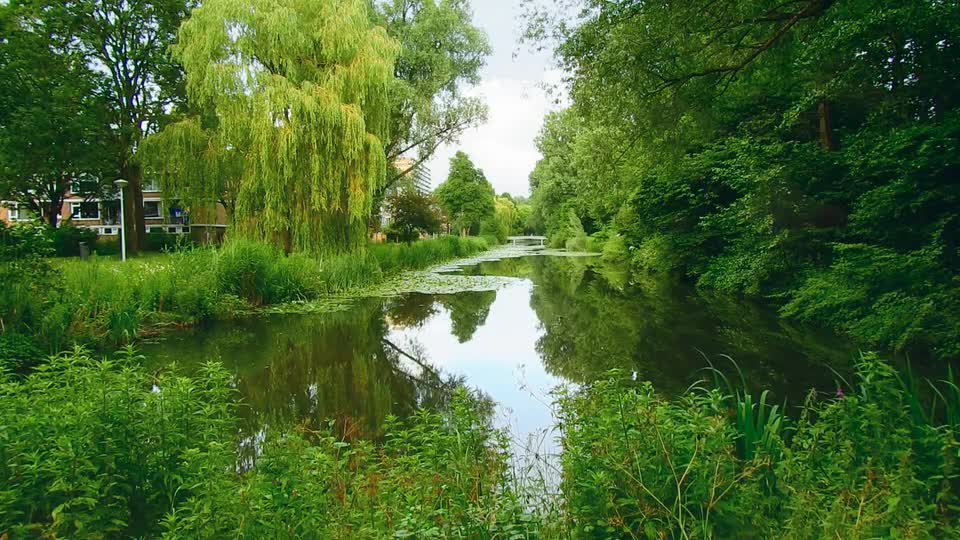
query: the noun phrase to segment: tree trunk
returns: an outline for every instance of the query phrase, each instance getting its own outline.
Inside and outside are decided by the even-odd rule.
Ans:
[[[50,227],[53,229],[57,228],[59,221],[59,213],[62,208],[63,201],[62,197],[51,197],[52,200],[49,202],[46,212],[46,220]]]
[[[832,118],[832,107],[826,99],[822,99],[818,105],[819,134],[819,138],[822,148],[827,151],[833,151],[837,149],[833,133]]]
[[[145,241],[142,237],[144,233],[143,198],[140,166],[129,162],[121,166],[120,177],[128,182],[124,196],[124,207],[122,211],[124,215],[124,239],[128,255],[134,254],[140,251]]]

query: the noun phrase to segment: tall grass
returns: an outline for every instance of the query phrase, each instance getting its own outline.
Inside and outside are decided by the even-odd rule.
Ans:
[[[531,538],[537,524],[506,483],[507,443],[502,432],[493,429],[477,397],[458,390],[447,412],[420,412],[406,422],[390,419],[385,442],[376,446],[368,442],[349,443],[326,431],[286,430],[279,426],[261,445],[255,469],[237,473],[236,416],[229,375],[218,365],[210,364],[194,379],[167,374],[159,379],[143,371],[131,350],[115,360],[96,359],[79,349],[50,361],[23,381],[0,380],[0,417],[5,418],[0,433],[0,538],[184,538]]]
[[[238,468],[235,398],[229,375],[217,364],[208,364],[195,378],[147,374],[130,348],[113,359],[98,359],[79,349],[49,360],[24,379],[0,375],[0,537],[302,538],[957,538],[959,444],[955,425],[918,423],[897,372],[871,354],[858,363],[856,386],[846,395],[821,399],[813,392],[803,406],[790,442],[771,436],[776,452],[757,450],[749,457],[738,450],[741,417],[756,428],[774,415],[745,412],[730,414],[731,397],[718,389],[697,389],[670,401],[657,394],[652,385],[620,374],[556,395],[562,443],[559,503],[545,481],[516,484],[506,433],[491,427],[489,405],[459,389],[444,411],[423,411],[406,420],[389,419],[383,442],[347,442],[327,430],[276,428],[258,446],[260,452],[252,469]],[[529,501],[549,501],[546,514]]]
[[[278,247],[244,240],[233,240],[218,248],[196,248],[125,262],[94,259],[87,262],[75,260],[57,261],[56,273],[58,286],[46,289],[43,295],[21,295],[17,302],[27,305],[8,308],[39,312],[26,330],[32,333],[52,351],[62,350],[72,343],[128,342],[142,332],[145,327],[168,324],[191,324],[231,316],[262,306],[315,299],[325,295],[343,294],[378,283],[389,276],[405,270],[418,269],[453,258],[473,254],[486,248],[486,242],[475,238],[443,237],[409,244],[379,244],[359,253],[318,258],[301,254],[285,255]]]
[[[611,378],[561,396],[563,494],[571,536],[580,538],[643,537],[674,538],[746,537],[753,538],[956,538],[960,479],[957,470],[960,448],[955,425],[943,420],[933,422],[913,415],[913,396],[906,392],[894,369],[874,355],[864,355],[857,367],[857,385],[846,394],[823,399],[813,392],[802,406],[789,441],[779,436],[784,418],[777,407],[767,405],[764,392],[756,403],[748,392],[735,396],[716,389],[698,389],[672,401],[658,396],[650,385],[614,374]]]

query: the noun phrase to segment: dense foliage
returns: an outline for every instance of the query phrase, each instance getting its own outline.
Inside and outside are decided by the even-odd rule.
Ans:
[[[481,170],[477,168],[465,153],[459,151],[450,159],[450,170],[447,179],[435,190],[435,194],[453,229],[464,234],[479,234],[481,223],[495,215],[495,194],[494,189]]]
[[[444,237],[403,245],[372,245],[365,252],[316,259],[302,254],[284,255],[280,247],[252,241],[234,240],[219,248],[194,248],[122,262],[95,259],[87,262],[75,260],[50,261],[30,250],[41,249],[46,238],[42,229],[13,227],[3,237],[14,263],[3,263],[0,271],[11,276],[0,295],[0,312],[5,330],[29,334],[52,352],[80,343],[127,342],[153,326],[193,324],[214,319],[231,317],[260,306],[317,299],[325,295],[342,294],[377,283],[404,270],[419,269],[443,261],[472,254],[486,248],[484,241],[474,238]],[[30,231],[37,231],[37,239],[22,237]]]
[[[53,21],[36,17],[35,7],[16,1],[0,5],[0,59],[0,199],[18,202],[23,210],[38,216],[52,228],[58,225],[64,198],[71,189],[86,196],[100,195],[104,184],[113,179],[115,152],[111,145],[110,112],[103,96],[99,78],[89,70],[84,55],[69,48],[69,36],[58,35]]]
[[[788,431],[778,408],[749,400],[749,395],[729,396],[715,390],[697,390],[670,402],[657,396],[650,385],[616,376],[560,398],[563,430],[563,487],[572,527],[578,537],[700,537],[803,538],[950,537],[956,534],[957,490],[960,479],[955,472],[958,447],[956,425],[931,424],[928,418],[911,414],[914,398],[889,366],[868,355],[858,364],[858,387],[829,400],[810,394],[797,421]],[[733,422],[729,413],[731,403],[736,411]]]
[[[399,44],[371,22],[367,2],[269,2],[205,1],[180,28],[174,54],[184,67],[187,91],[193,107],[204,114],[173,125],[154,142],[156,152],[171,163],[162,165],[163,176],[179,178],[174,187],[183,183],[211,184],[210,201],[233,201],[234,226],[239,234],[279,245],[286,251],[333,252],[353,251],[364,245],[374,197],[385,181],[386,167],[383,145],[390,125],[390,87]]]
[[[98,359],[80,349],[49,359],[24,379],[0,375],[0,412],[5,420],[0,437],[0,533],[20,537],[271,537],[372,538],[395,537],[540,538],[834,537],[951,537],[956,534],[958,392],[954,382],[936,385],[945,400],[925,414],[912,387],[899,379],[890,366],[869,355],[860,360],[857,385],[834,397],[809,396],[796,420],[746,394],[696,388],[673,400],[663,399],[650,384],[616,374],[574,390],[561,391],[556,401],[562,429],[560,499],[549,495],[546,484],[524,482],[514,469],[507,434],[491,427],[488,405],[463,391],[455,391],[448,407],[387,421],[384,437],[376,443],[346,439],[327,426],[274,426],[262,433],[254,454],[243,454],[243,441],[237,439],[236,391],[229,373],[216,363],[205,364],[194,377],[144,371],[135,352],[128,349],[113,359]],[[533,507],[528,496],[555,505]]]
[[[479,72],[491,50],[485,35],[471,20],[471,12],[468,0],[390,0],[372,3],[372,15],[376,23],[386,28],[388,34],[402,45],[394,70],[395,77],[390,88],[391,112],[389,133],[384,145],[388,163],[394,163],[402,156],[412,155],[416,158],[403,170],[390,170],[383,190],[393,187],[416,167],[428,161],[442,143],[452,143],[467,129],[485,121],[487,109],[479,97],[468,95],[467,89],[479,82]]]
[[[406,242],[411,242],[417,239],[423,234],[434,234],[440,232],[441,220],[440,209],[434,197],[421,193],[414,188],[397,189],[386,198],[386,207],[389,213],[388,233],[400,240]]]
[[[572,212],[587,234],[619,235],[636,268],[685,275],[704,287],[766,296],[785,303],[784,314],[844,329],[864,344],[900,350],[927,351],[941,359],[960,355],[960,304],[957,178],[960,125],[956,96],[960,94],[960,5],[953,1],[872,2],[859,0],[772,2],[757,0],[682,3],[584,0],[558,3],[583,7],[571,18],[557,20],[559,9],[530,18],[529,36],[555,42],[558,60],[569,72],[573,106],[547,117],[538,144],[543,157],[530,177],[536,217],[560,246],[567,242]]]
[[[474,537],[481,533],[506,536],[527,530],[524,510],[506,482],[508,469],[505,435],[492,429],[477,399],[462,392],[455,396],[448,414],[420,412],[404,425],[391,419],[384,444],[348,443],[324,427],[317,431],[276,430],[261,445],[253,471],[237,460],[235,397],[229,374],[218,364],[206,364],[194,378],[145,372],[131,350],[113,359],[97,359],[79,350],[50,360],[23,381],[0,380],[0,412],[5,420],[0,437],[0,534],[18,537],[159,537],[172,538],[257,537],[381,538],[385,535]]]

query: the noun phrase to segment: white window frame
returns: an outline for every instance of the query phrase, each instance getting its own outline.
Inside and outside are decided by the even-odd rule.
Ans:
[[[78,221],[92,221],[99,220],[101,215],[101,210],[98,202],[89,201],[89,202],[70,202],[71,219]],[[83,204],[96,204],[97,213],[96,217],[82,217],[81,210]]]
[[[163,206],[162,201],[158,200],[144,200],[144,219],[161,219],[164,217],[163,212]],[[157,203],[157,210],[158,210],[156,215],[147,215],[146,211],[146,207],[148,203]]]
[[[5,203],[8,209],[8,219],[12,222],[26,222],[32,219],[28,216],[23,216],[22,213],[30,211],[25,206],[21,208],[21,203],[14,202]]]

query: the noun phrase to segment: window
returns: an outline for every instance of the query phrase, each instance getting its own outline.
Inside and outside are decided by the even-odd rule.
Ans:
[[[19,203],[8,203],[8,217],[10,221],[29,221],[30,219],[29,211],[25,208],[20,208]]]
[[[70,191],[74,194],[82,194],[84,195],[94,193],[98,190],[98,183],[96,180],[86,176],[85,178],[75,179],[71,181],[71,186]]]
[[[144,218],[161,218],[161,205],[160,201],[144,201]]]
[[[159,192],[160,188],[158,182],[152,179],[144,181],[142,187],[142,191],[147,192]]]
[[[71,204],[71,217],[74,219],[99,219],[99,203],[95,202],[75,202]]]
[[[144,218],[162,218],[162,209],[160,201],[144,201]]]

